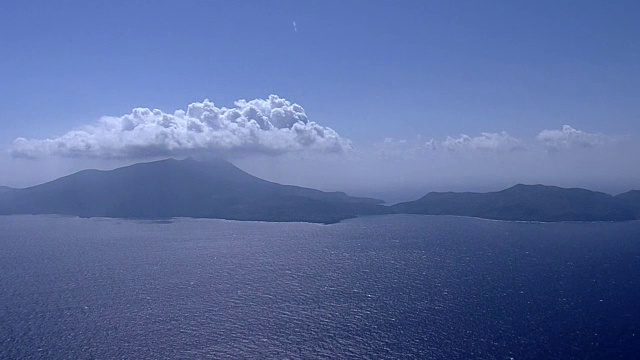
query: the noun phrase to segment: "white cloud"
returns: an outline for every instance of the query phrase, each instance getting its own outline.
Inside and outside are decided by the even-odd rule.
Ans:
[[[452,151],[465,149],[476,150],[505,151],[510,151],[522,148],[522,141],[509,135],[509,134],[503,131],[499,133],[492,133],[484,132],[479,136],[473,137],[463,134],[456,138],[448,136],[441,144],[446,149]]]
[[[418,156],[424,156],[426,152],[436,150],[436,141],[432,139],[426,142],[422,140],[421,136],[419,136],[414,140],[398,139],[387,137],[382,141],[374,144],[377,156],[380,158],[392,158]]]
[[[14,141],[11,152],[14,157],[36,157],[47,155],[66,157],[119,158],[177,155],[198,152],[239,152],[282,153],[306,150],[325,152],[342,152],[350,148],[350,141],[342,137],[332,129],[308,120],[305,110],[301,106],[271,94],[268,99],[238,100],[232,108],[217,107],[209,100],[190,104],[186,111],[180,109],[173,114],[145,108],[136,108],[129,114],[119,117],[103,117],[96,123],[66,133],[58,137],[44,140],[19,138]]]
[[[386,138],[382,141],[374,144],[379,158],[402,157],[417,157],[432,156],[428,154],[444,149],[451,152],[462,151],[501,152],[508,152],[519,149],[525,149],[523,141],[510,135],[504,131],[499,133],[482,132],[480,136],[472,137],[462,133],[459,137],[453,137],[449,136],[443,141],[432,139],[424,141],[420,135],[414,140],[410,140],[390,138]]]
[[[547,130],[542,130],[535,139],[549,150],[557,150],[577,147],[586,148],[593,147],[604,144],[610,141],[612,138],[603,134],[585,132],[574,128],[568,125],[564,125],[561,129]]]
[[[414,140],[387,138],[373,145],[379,158],[392,158],[433,157],[436,152],[446,150],[451,153],[481,154],[498,153],[508,153],[516,151],[523,151],[531,153],[561,150],[591,148],[602,145],[618,143],[621,138],[609,135],[590,133],[575,129],[565,124],[560,130],[543,130],[534,138],[519,138],[511,136],[506,131],[496,132],[483,132],[478,136],[471,136],[464,134],[457,136],[448,136],[443,140],[432,139],[425,142],[420,135]]]

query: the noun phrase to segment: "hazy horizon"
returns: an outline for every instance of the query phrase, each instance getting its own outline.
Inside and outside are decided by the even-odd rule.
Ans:
[[[439,192],[464,192],[468,191],[477,192],[486,192],[502,190],[518,184],[534,185],[538,184],[571,188],[577,187],[616,195],[631,190],[637,190],[631,183],[629,187],[624,187],[624,184],[614,185],[603,183],[599,185],[594,183],[584,182],[576,184],[547,181],[502,181],[487,178],[482,182],[470,185],[462,181],[449,180],[427,184],[406,184],[401,186],[381,187],[366,182],[360,183],[352,183],[347,186],[340,187],[336,185],[327,184],[323,178],[315,182],[311,172],[302,172],[295,174],[284,173],[279,168],[289,166],[284,161],[292,159],[280,158],[278,164],[262,162],[255,162],[255,158],[245,158],[230,162],[252,175],[281,184],[303,186],[314,188],[325,191],[342,191],[354,196],[362,196],[382,199],[388,204],[406,201],[414,200],[432,191]],[[125,161],[109,164],[112,166],[94,167],[89,166],[76,169],[67,169],[70,171],[51,178],[47,178],[35,183],[22,186],[10,186],[14,188],[24,188],[48,182],[84,170],[93,169],[106,171],[143,162],[152,162],[171,158],[178,159],[183,159],[184,157],[162,157],[131,162]],[[197,161],[207,161],[210,157],[196,157]]]
[[[582,187],[614,194],[640,188],[640,144],[640,82],[640,5],[636,2],[544,2],[535,4],[491,2],[368,2],[278,3],[276,7],[257,2],[228,3],[192,1],[149,6],[142,3],[86,6],[74,1],[62,4],[1,4],[0,36],[7,52],[0,73],[6,85],[0,92],[0,169],[0,185],[23,188],[88,168],[107,169],[167,157],[222,156],[251,174],[276,182],[378,197],[390,202],[412,199],[429,191],[495,191],[519,183],[538,183],[568,187]],[[189,19],[189,25],[158,28],[157,19]]]

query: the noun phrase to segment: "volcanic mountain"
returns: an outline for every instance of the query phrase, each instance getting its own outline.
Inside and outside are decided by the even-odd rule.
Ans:
[[[390,208],[383,206],[381,200],[348,196],[341,192],[325,192],[308,188],[278,184],[255,177],[224,160],[197,161],[190,158],[183,160],[170,159],[137,164],[108,171],[86,170],[43,184],[27,188],[0,192],[0,214],[50,214],[73,215],[83,217],[105,217],[157,219],[177,217],[211,218],[266,221],[297,221],[321,223],[332,223],[359,215],[386,214],[392,212]]]

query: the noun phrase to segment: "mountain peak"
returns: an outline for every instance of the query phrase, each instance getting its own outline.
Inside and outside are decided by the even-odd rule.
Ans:
[[[552,186],[540,184],[527,184],[519,183],[517,184],[504,190],[504,191],[513,189],[514,190],[522,190],[541,189],[563,189],[561,188],[556,186]]]
[[[325,223],[335,222],[360,215],[390,213],[391,209],[378,205],[378,200],[352,197],[342,193],[330,193],[312,189],[278,184],[252,176],[223,159],[208,159],[200,162],[192,158],[178,159],[169,158],[156,161],[136,164],[108,171],[83,171],[40,185],[16,191],[3,191],[0,200],[0,214],[57,214],[87,217],[152,218],[186,217],[273,221],[299,221]]]

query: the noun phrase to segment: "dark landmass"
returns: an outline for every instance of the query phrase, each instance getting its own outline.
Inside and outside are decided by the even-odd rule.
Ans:
[[[456,215],[501,220],[554,222],[561,221],[620,221],[640,219],[640,191],[635,190],[615,196],[583,189],[571,189],[540,185],[518,185],[498,192],[478,193],[432,192],[417,200],[384,207],[381,200],[349,196],[342,192],[326,192],[308,188],[278,184],[252,176],[224,160],[203,161],[166,159],[160,161],[137,164],[109,171],[85,170],[44,184],[22,189],[0,188],[0,215],[23,214],[53,214],[86,217],[103,217],[149,219],[166,219],[177,217],[212,218],[255,221],[332,223],[362,215],[379,215],[392,213],[438,215]]]
[[[0,186],[0,192],[5,192],[15,190],[12,188],[4,186]]]
[[[631,191],[621,194],[614,196],[621,201],[633,211],[634,211],[636,215],[640,220],[640,190],[631,190]]]
[[[501,220],[553,222],[564,221],[622,221],[638,219],[638,212],[633,210],[631,203],[640,204],[637,200],[637,191],[630,195],[615,197],[604,193],[575,188],[569,189],[552,186],[520,184],[498,192],[480,193],[473,193],[433,192],[415,201],[400,203],[392,206],[395,212],[409,214],[444,215],[456,215]],[[620,197],[630,199],[624,202]]]
[[[362,215],[387,214],[392,212],[391,208],[381,205],[384,201],[366,198],[351,197],[341,192],[325,192],[307,188],[277,184],[253,176],[223,160],[201,162],[190,159],[182,160],[169,159],[154,162],[137,164],[109,171],[86,170],[40,185],[0,193],[0,215],[17,214],[48,214],[71,215],[83,217],[103,217],[157,219],[177,217],[213,218],[237,220],[274,221],[282,222],[295,221],[319,223],[332,223]]]

